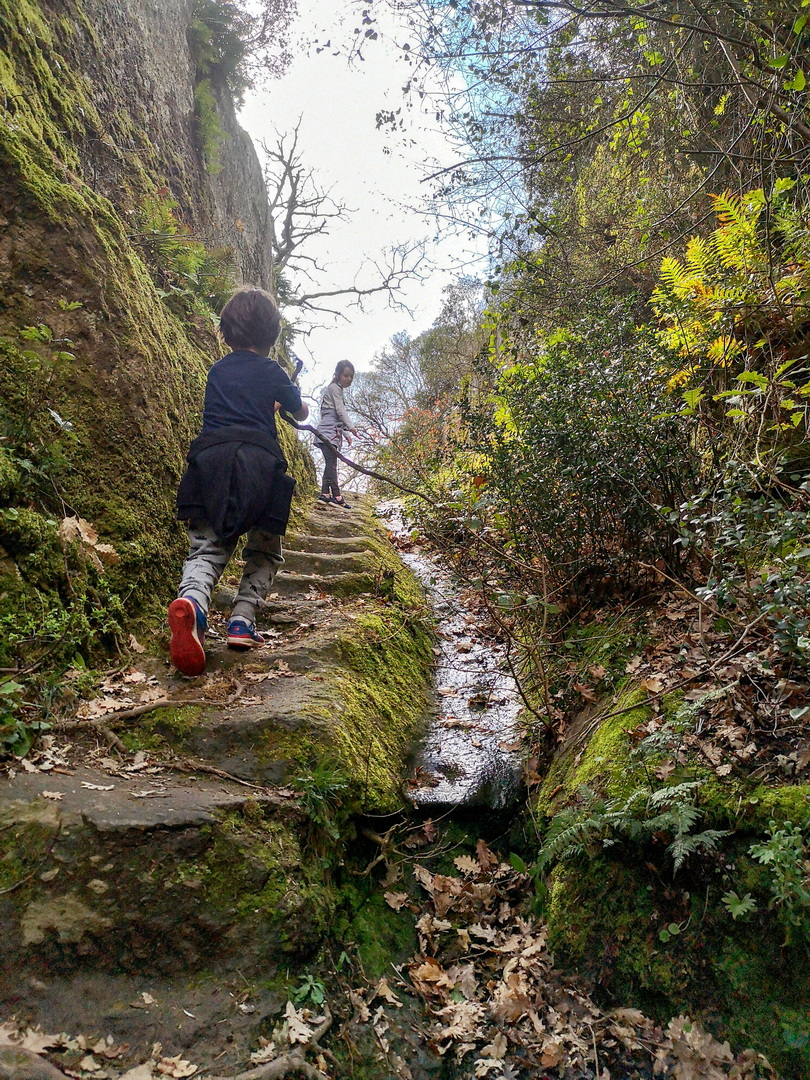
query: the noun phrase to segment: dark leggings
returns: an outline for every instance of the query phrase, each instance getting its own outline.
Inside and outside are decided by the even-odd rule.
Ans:
[[[325,462],[322,481],[322,493],[327,495],[331,494],[334,498],[340,498],[341,496],[338,480],[337,467],[338,458],[336,452],[331,446],[321,443],[320,448],[324,456]]]

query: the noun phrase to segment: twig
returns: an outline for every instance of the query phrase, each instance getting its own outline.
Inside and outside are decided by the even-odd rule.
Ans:
[[[318,1044],[320,1040],[332,1024],[332,1016],[328,1006],[324,1003],[324,1019],[307,1042],[276,1059],[268,1063],[227,1078],[218,1076],[210,1077],[209,1080],[280,1080],[284,1077],[299,1073],[309,1080],[330,1080],[325,1073],[306,1062],[305,1056],[308,1051],[325,1052]]]
[[[113,731],[107,727],[100,724],[98,726],[99,731],[107,740],[109,745],[114,747],[124,754],[128,753],[127,747]]]
[[[687,595],[698,603],[701,607],[705,607],[720,617],[734,623],[738,626],[742,625],[739,621],[735,619],[728,613],[722,611],[710,601],[703,599],[676,579],[654,565],[639,561],[638,565],[653,571],[670,582]]]
[[[13,885],[7,888],[0,890],[0,896],[9,894],[36,876],[38,872],[50,855],[61,832],[62,824],[61,816],[47,850],[42,858],[31,872]]]
[[[186,773],[191,772],[201,772],[213,775],[259,791],[267,791],[266,786],[247,781],[227,772],[205,764],[196,762],[192,759],[183,759],[175,762],[160,762],[163,766],[172,770]]]
[[[652,704],[666,695],[679,688],[697,680],[712,672],[720,665],[732,657],[743,644],[750,630],[763,618],[766,613],[762,613],[756,620],[746,626],[741,635],[730,649],[715,661],[691,675],[685,677],[656,693],[649,696],[640,702],[596,716],[591,724],[582,731],[579,737],[579,741],[588,736],[594,729],[605,721],[612,718]]]
[[[355,470],[423,500],[433,507],[439,510],[439,504],[423,492],[404,485],[390,477],[364,467],[336,450],[332,444],[325,436],[310,425],[299,423],[283,411],[278,414],[289,424],[297,430],[306,431],[314,435],[319,442],[326,443],[337,458]],[[513,557],[509,555],[496,545],[491,543],[478,533],[461,523],[462,527],[478,542],[494,552],[501,558],[511,565],[522,568],[533,574],[538,573],[538,568]]]
[[[117,723],[123,721],[134,719],[157,709],[187,706],[216,706],[222,704],[205,699],[174,699],[164,698],[123,711],[111,711],[99,717],[58,722],[54,726],[56,730],[73,730],[93,726],[100,727],[111,722]]]

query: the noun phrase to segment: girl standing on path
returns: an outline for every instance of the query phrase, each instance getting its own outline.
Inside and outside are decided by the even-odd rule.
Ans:
[[[344,389],[350,386],[354,378],[355,370],[351,362],[345,360],[338,363],[331,381],[324,391],[321,402],[320,419],[316,429],[327,441],[319,440],[318,444],[325,458],[321,492],[318,502],[334,504],[344,508],[349,508],[340,491],[337,470],[337,451],[340,451],[345,433],[347,444],[351,445],[349,434],[358,435],[357,428],[353,426],[344,402]]]

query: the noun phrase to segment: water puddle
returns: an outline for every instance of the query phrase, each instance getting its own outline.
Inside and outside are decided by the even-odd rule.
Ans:
[[[417,807],[462,805],[501,808],[516,800],[521,786],[520,732],[517,720],[521,704],[518,689],[506,665],[505,650],[492,638],[485,619],[465,597],[462,585],[437,557],[406,548],[398,552],[404,563],[417,575],[433,604],[439,631],[435,669],[435,704],[429,727],[415,754],[415,766],[405,795]],[[403,541],[409,539],[410,529],[397,502],[386,502],[377,511],[385,519],[392,533]]]

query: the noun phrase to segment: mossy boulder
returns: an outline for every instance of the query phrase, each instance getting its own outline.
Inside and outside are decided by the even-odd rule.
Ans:
[[[751,845],[767,843],[773,831],[789,822],[806,824],[810,818],[810,785],[801,783],[766,785],[732,777],[720,779],[704,761],[695,760],[656,775],[668,751],[651,754],[636,751],[651,709],[642,703],[647,693],[630,682],[616,699],[597,707],[574,722],[540,786],[535,805],[541,835],[564,821],[572,841],[561,845],[562,859],[549,865],[543,906],[556,959],[592,978],[611,999],[633,1002],[663,1019],[682,1011],[697,1017],[739,1048],[750,1045],[767,1055],[785,1077],[803,1077],[810,1068],[810,984],[806,962],[810,917],[777,898],[775,871],[751,856]],[[696,815],[682,834],[688,854],[676,872],[671,846],[677,827],[663,814],[660,829],[644,828],[641,822],[654,816],[648,797],[682,784],[683,806],[694,805]],[[736,919],[723,897],[732,893],[753,898],[755,910]],[[684,717],[675,693],[662,703],[665,718]],[[707,842],[689,844],[707,830]],[[786,981],[785,970],[798,973]]]

